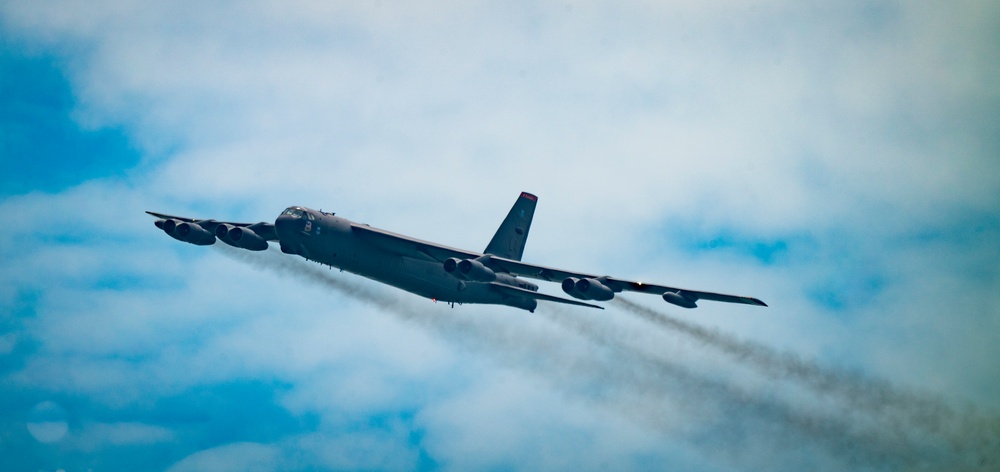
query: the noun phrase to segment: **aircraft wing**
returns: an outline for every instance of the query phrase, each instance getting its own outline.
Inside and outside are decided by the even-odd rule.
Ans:
[[[494,256],[490,256],[489,265],[511,274],[558,283],[567,278],[598,278],[598,275],[588,274],[557,269]]]
[[[273,224],[264,222],[254,223],[247,223],[218,221],[211,219],[197,219],[146,211],[146,213],[158,219],[157,226],[163,229],[161,222],[170,220],[198,225],[212,235],[216,234],[216,229],[221,225],[229,225],[235,227],[248,228],[265,241],[277,241],[278,238]]]
[[[699,300],[705,300],[761,306],[767,306],[764,302],[756,298],[743,296],[715,293],[626,280],[558,269],[526,263],[519,261],[491,256],[488,265],[516,275],[554,282],[559,282],[567,278],[588,279],[599,279],[602,283],[616,292],[627,291],[654,294],[662,296],[666,293],[671,292],[692,302]]]
[[[493,289],[503,293],[513,295],[522,298],[532,298],[538,300],[542,300],[572,305],[590,307],[600,309],[605,309],[601,306],[563,298],[550,295],[495,282],[489,283]]]
[[[482,262],[495,271],[558,283],[567,278],[588,279],[597,279],[615,292],[628,291],[653,294],[663,296],[669,292],[681,298],[676,299],[683,306],[692,305],[698,300],[707,300],[761,306],[768,306],[757,298],[687,289],[627,280],[553,268],[486,254],[487,259]],[[484,257],[482,253],[454,248],[402,235],[362,224],[352,224],[352,230],[376,246],[406,256],[430,261],[443,262],[448,258],[475,259]],[[596,306],[524,290],[537,298],[564,303],[596,307]],[[515,287],[509,287],[512,290],[521,290]],[[508,287],[502,284],[496,284],[502,287]]]
[[[356,223],[351,225],[352,230],[372,244],[383,249],[405,256],[431,261],[442,262],[447,259],[453,257],[461,259],[477,258],[484,254],[459,249],[421,240],[365,225]]]
[[[609,277],[607,280],[609,284],[620,287],[624,290],[662,295],[668,292],[672,292],[687,298],[693,298],[697,300],[707,300],[731,303],[744,304],[767,307],[765,303],[757,298],[744,296],[724,294],[659,285],[640,282],[627,281]]]

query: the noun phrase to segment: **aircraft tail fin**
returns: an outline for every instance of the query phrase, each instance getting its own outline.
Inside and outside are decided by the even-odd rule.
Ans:
[[[484,253],[515,260],[521,260],[525,244],[527,239],[537,200],[536,196],[526,192],[522,192],[484,251]]]

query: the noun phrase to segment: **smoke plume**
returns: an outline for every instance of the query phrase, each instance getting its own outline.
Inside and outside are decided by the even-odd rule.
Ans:
[[[221,247],[223,254],[263,270],[275,271],[329,288],[403,320],[423,326],[463,349],[475,351],[535,375],[573,398],[585,398],[636,423],[687,440],[715,458],[758,468],[815,468],[821,455],[836,468],[910,469],[921,468],[988,470],[997,464],[998,423],[981,420],[975,414],[960,415],[941,401],[892,387],[887,382],[822,367],[818,363],[693,324],[616,298],[617,306],[672,333],[688,337],[747,366],[767,378],[806,387],[818,397],[836,397],[844,406],[839,410],[815,403],[806,404],[750,388],[729,377],[713,378],[643,347],[619,322],[604,316],[599,319],[584,310],[571,310],[551,304],[543,304],[537,312],[557,329],[544,331],[526,326],[524,317],[497,318],[473,316],[466,310],[431,311],[418,309],[402,299],[351,281],[349,276],[338,276],[323,267],[268,251],[257,253]],[[677,425],[679,409],[697,418]]]
[[[641,319],[675,333],[685,336],[721,353],[773,380],[792,383],[807,388],[820,397],[830,397],[842,403],[843,414],[860,413],[876,422],[882,437],[890,434],[903,437],[928,436],[947,448],[954,457],[972,458],[974,463],[1000,464],[1000,420],[981,416],[972,408],[960,413],[943,401],[930,395],[904,390],[885,381],[856,373],[823,366],[815,361],[803,359],[799,356],[691,323],[617,297],[614,303]]]

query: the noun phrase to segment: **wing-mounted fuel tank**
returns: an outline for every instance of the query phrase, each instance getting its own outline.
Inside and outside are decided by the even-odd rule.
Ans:
[[[235,226],[228,224],[219,224],[215,230],[215,236],[220,240],[229,245],[236,247],[253,251],[260,251],[268,249],[268,244],[266,240],[257,234],[249,227]]]
[[[674,292],[668,291],[662,294],[662,298],[667,302],[685,308],[696,308],[697,306],[696,302],[698,299],[696,295],[683,291]]]
[[[215,244],[216,236],[211,232],[195,222],[186,222],[174,219],[160,219],[155,222],[156,226],[172,237],[178,240],[189,243],[202,246]]]
[[[613,299],[615,294],[614,290],[603,283],[601,279],[605,279],[604,277],[596,278],[588,278],[578,279],[573,277],[565,279],[562,283],[562,290],[575,298],[584,300],[607,301]]]
[[[455,257],[444,260],[443,267],[446,272],[460,279],[478,282],[491,282],[497,279],[497,275],[493,270],[486,266],[478,259],[467,259],[461,260]]]

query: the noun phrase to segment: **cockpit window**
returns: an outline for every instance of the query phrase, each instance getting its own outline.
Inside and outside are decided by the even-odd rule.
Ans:
[[[289,215],[298,218],[306,217],[308,215],[312,220],[312,215],[309,214],[301,208],[297,207],[289,207],[281,214],[285,215]]]

